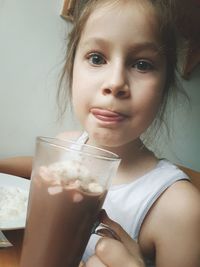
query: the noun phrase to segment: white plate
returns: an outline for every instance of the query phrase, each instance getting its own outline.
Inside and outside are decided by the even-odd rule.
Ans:
[[[29,180],[19,177],[11,175],[0,173],[0,187],[5,187],[11,190],[11,188],[16,189],[14,188],[19,188],[20,190],[27,191],[27,195],[29,192],[30,184],[30,180]],[[24,210],[24,214],[23,216],[19,215],[11,218],[10,219],[6,218],[4,219],[0,218],[0,230],[7,230],[20,229],[25,227],[26,215],[26,210]],[[15,205],[15,202],[13,202],[13,205]]]

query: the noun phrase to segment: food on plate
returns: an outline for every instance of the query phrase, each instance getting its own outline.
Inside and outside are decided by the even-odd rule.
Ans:
[[[9,221],[9,222],[17,220],[20,218],[24,218],[24,220],[25,220],[27,208],[28,196],[28,191],[22,189],[18,187],[4,186],[0,186],[0,228],[5,226],[5,222]]]

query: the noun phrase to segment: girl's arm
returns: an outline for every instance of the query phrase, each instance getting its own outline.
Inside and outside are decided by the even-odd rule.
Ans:
[[[145,223],[148,224],[149,230],[153,239],[153,243],[155,247],[156,261],[156,267],[200,267],[200,195],[198,190],[190,183],[186,181],[180,181],[171,186],[160,198],[152,209],[149,215],[152,218]]]
[[[29,156],[25,156],[23,157],[17,157],[2,159],[0,159],[0,172],[3,173],[9,174],[26,178],[30,179],[32,168],[32,164],[33,158]]]
[[[22,177],[30,179],[32,168],[33,157],[27,156],[23,156],[25,157],[15,157],[3,159],[0,159],[0,173],[4,173]],[[58,135],[57,138],[62,139],[74,139],[76,140],[81,133],[79,132],[74,132],[65,132]]]

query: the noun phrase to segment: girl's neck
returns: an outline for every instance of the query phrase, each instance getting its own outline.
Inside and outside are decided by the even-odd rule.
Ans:
[[[103,148],[113,152],[117,154],[122,160],[118,170],[118,173],[116,177],[113,182],[114,184],[118,184],[127,183],[137,179],[153,169],[154,169],[158,162],[158,160],[155,156],[151,151],[147,149],[140,139],[138,139],[131,142],[129,143],[119,147],[111,147],[113,148],[103,147]]]
[[[118,154],[121,159],[127,161],[125,160],[130,160],[131,157],[131,161],[137,158],[142,153],[146,150],[146,148],[140,139],[138,139],[131,142],[118,147],[114,147],[110,148],[105,147],[105,149],[109,150],[117,154]]]
[[[150,150],[148,150],[139,138],[138,139],[131,142],[117,147],[113,147],[101,146],[101,148],[105,149],[114,153],[118,155],[122,160],[123,161],[129,161],[133,162],[134,161],[144,153],[145,153]],[[90,139],[86,142],[89,144],[93,144]]]

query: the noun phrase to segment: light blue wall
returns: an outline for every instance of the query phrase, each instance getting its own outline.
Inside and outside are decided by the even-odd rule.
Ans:
[[[0,0],[0,128],[0,157],[4,157],[16,155],[33,154],[35,138],[38,135],[44,135],[53,136],[60,132],[72,127],[73,121],[71,114],[68,113],[63,124],[56,123],[57,115],[55,97],[58,86],[58,82],[66,47],[66,35],[69,25],[59,17],[62,1],[54,0]]]
[[[178,163],[193,169],[200,171],[200,158],[199,154],[200,148],[200,66],[198,66],[193,72],[189,80],[185,80],[181,79],[181,83],[183,87],[190,99],[188,104],[184,99],[185,98],[180,99],[175,107],[170,109],[168,118],[169,120],[169,125],[171,125],[171,135],[170,139],[167,138],[165,133],[163,138],[160,139],[156,147],[158,151],[159,149],[158,156],[165,157],[176,163]]]
[[[70,113],[68,112],[63,123],[59,125],[56,121],[57,110],[56,109],[55,96],[58,85],[58,78],[62,65],[62,60],[64,56],[66,44],[65,37],[70,26],[64,21],[59,16],[62,1],[48,0],[0,0],[0,107],[0,157],[29,154],[33,153],[35,137],[38,135],[45,135],[52,136],[61,131],[78,127]],[[200,161],[199,157],[200,145],[200,125],[199,121],[200,107],[200,67],[193,74],[190,81],[184,81],[183,85],[191,98],[191,109],[186,109],[186,105],[177,105],[177,115],[174,114],[174,129],[172,139],[169,141],[165,138],[159,141],[160,154],[170,159],[200,171]]]

